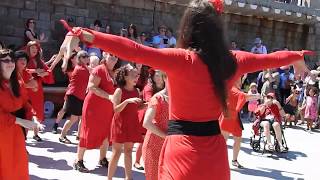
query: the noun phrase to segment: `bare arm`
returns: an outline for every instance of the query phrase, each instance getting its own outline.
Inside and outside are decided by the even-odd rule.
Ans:
[[[145,115],[143,123],[143,127],[150,131],[154,134],[162,138],[165,138],[166,137],[166,133],[159,128],[154,124],[153,125],[152,121],[154,118],[156,114],[156,106],[151,106],[153,107],[149,107],[146,112]]]
[[[257,100],[261,99],[261,95],[259,94],[246,94],[245,98],[246,96],[246,101],[250,101]]]
[[[100,77],[92,75],[90,75],[88,85],[88,90],[92,92],[96,95],[102,98],[104,98],[108,100],[111,100],[111,96],[113,96],[109,94],[100,88],[99,87],[99,86],[101,79]]]
[[[129,101],[124,100],[126,101],[121,102],[122,90],[119,88],[117,88],[113,96],[112,101],[114,107],[114,111],[116,112],[120,112],[124,110],[123,109],[127,106],[128,102]]]

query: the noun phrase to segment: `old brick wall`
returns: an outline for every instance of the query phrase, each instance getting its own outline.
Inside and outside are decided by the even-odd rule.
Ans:
[[[153,27],[153,10],[155,4],[153,0],[0,0],[0,39],[7,44],[22,44],[25,20],[32,17],[36,19],[38,32],[44,32],[49,38],[49,42],[42,44],[45,50],[45,54],[46,58],[56,51],[64,36],[64,31],[58,20],[62,18],[72,18],[75,25],[89,27],[96,18],[102,20],[104,26],[107,24],[111,25],[114,33],[118,33],[120,28],[133,23],[137,25],[140,31],[150,31]],[[223,19],[227,30],[226,36],[231,40],[236,40],[240,46],[244,46],[246,49],[250,49],[253,44],[254,37],[261,37],[268,48],[270,50],[287,46],[291,49],[300,49],[305,48],[312,49],[316,49],[316,34],[319,33],[315,26],[307,26],[275,21],[256,17],[251,17],[228,14],[225,14]],[[165,24],[175,29],[177,28],[183,12],[184,7],[171,5],[162,3],[157,3],[154,18],[155,28],[160,24]]]

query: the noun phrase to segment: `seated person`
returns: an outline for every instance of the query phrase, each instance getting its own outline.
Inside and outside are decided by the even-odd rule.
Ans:
[[[285,149],[282,144],[282,140],[281,121],[282,118],[285,114],[280,104],[276,99],[275,101],[275,97],[274,93],[268,93],[263,104],[259,106],[256,112],[256,116],[258,117],[258,121],[260,122],[260,126],[264,129],[264,134],[267,139],[267,149],[273,152],[274,148],[274,147],[271,142],[270,129],[270,125],[271,125],[274,131],[280,148],[280,152],[284,152],[286,150]]]

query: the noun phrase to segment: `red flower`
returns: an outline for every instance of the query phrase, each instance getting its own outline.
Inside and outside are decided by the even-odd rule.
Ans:
[[[222,14],[223,12],[223,0],[209,0],[210,4],[211,2],[212,4],[213,5],[215,9],[218,14]]]

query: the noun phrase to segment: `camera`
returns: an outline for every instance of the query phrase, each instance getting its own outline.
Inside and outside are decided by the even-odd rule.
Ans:
[[[168,44],[168,41],[170,40],[166,39],[163,39],[164,44]]]

